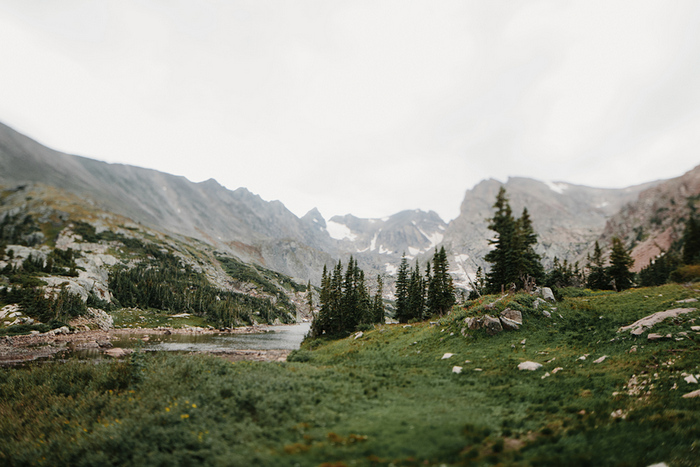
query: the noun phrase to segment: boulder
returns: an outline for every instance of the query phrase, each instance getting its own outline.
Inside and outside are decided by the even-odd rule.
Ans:
[[[483,320],[483,327],[489,335],[494,335],[503,331],[503,327],[500,320],[492,317],[489,315],[484,315]]]
[[[122,357],[131,353],[132,351],[131,349],[127,349],[116,347],[115,348],[111,348],[104,351],[105,354],[112,357],[117,358],[118,358]]]
[[[697,390],[683,395],[682,397],[685,398],[695,398],[700,397],[700,390]]]
[[[656,333],[649,333],[647,337],[648,340],[652,341],[662,339],[664,336],[661,335]]]
[[[593,361],[593,363],[597,363],[595,364],[602,363],[607,357],[607,355],[605,355]]]
[[[453,366],[452,371],[453,373],[460,374],[462,371],[462,367],[458,366]]]
[[[508,330],[519,330],[519,325],[522,324],[515,321],[505,317],[501,317],[500,319],[503,329]]]
[[[509,308],[507,308],[501,312],[500,317],[502,318],[506,318],[517,323],[517,324],[522,325],[523,321],[522,320],[522,314],[521,312],[517,310],[513,310]]]
[[[470,330],[477,330],[481,328],[482,327],[482,323],[480,319],[471,317],[470,318],[466,318],[465,323]]]
[[[450,353],[445,353],[441,359],[447,359],[451,358],[454,354]]]
[[[546,305],[547,302],[541,298],[539,297],[537,297],[534,302],[533,305],[533,306],[536,310],[539,309],[540,305]]]
[[[551,288],[547,287],[536,288],[535,293],[539,295],[545,300],[551,302],[556,302],[556,300],[552,291]]]
[[[524,370],[533,371],[540,369],[543,365],[539,363],[531,361],[524,361],[526,362],[522,362],[518,365],[518,369],[522,371]]]
[[[668,318],[674,318],[682,314],[689,313],[696,310],[696,308],[678,308],[655,313],[654,313],[639,320],[627,326],[622,327],[616,332],[630,331],[632,335],[636,336],[641,335],[644,331],[649,329],[656,324]]]

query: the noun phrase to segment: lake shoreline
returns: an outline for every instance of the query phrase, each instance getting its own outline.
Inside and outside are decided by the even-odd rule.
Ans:
[[[95,349],[109,355],[108,351],[118,348],[111,344],[113,340],[122,338],[126,335],[138,335],[142,341],[148,341],[151,335],[157,336],[174,334],[179,335],[207,334],[214,335],[258,334],[272,332],[273,325],[255,325],[223,330],[197,327],[173,328],[166,327],[148,328],[112,328],[108,330],[78,330],[66,333],[57,333],[53,332],[0,337],[0,366],[11,366],[40,359],[49,358],[62,352]],[[283,361],[290,351],[278,349],[266,350],[231,350],[202,351],[190,353],[217,355],[231,361],[251,360],[256,361]]]

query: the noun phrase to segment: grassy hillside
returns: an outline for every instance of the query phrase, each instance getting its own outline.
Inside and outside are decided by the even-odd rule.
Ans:
[[[130,360],[98,365],[74,362],[0,369],[0,439],[0,463],[11,465],[368,465],[610,465],[645,466],[661,461],[673,466],[696,465],[700,448],[700,398],[682,398],[700,385],[686,382],[685,375],[700,375],[699,334],[690,327],[700,323],[700,312],[694,311],[663,322],[650,331],[672,337],[653,341],[616,330],[654,312],[691,305],[675,301],[700,296],[697,289],[675,285],[611,294],[581,293],[548,308],[551,319],[534,309],[532,297],[520,295],[501,300],[494,308],[521,308],[525,319],[521,329],[489,336],[483,331],[464,331],[464,317],[479,314],[498,297],[487,297],[465,309],[457,309],[435,324],[388,325],[336,342],[308,341],[284,363],[230,363],[211,357],[134,354]],[[536,371],[519,371],[516,366],[522,361],[538,361],[544,367]]]
[[[87,306],[111,312],[123,308],[137,308],[159,314],[190,313],[217,327],[230,327],[259,322],[295,322],[297,310],[292,297],[304,288],[284,275],[242,262],[193,239],[175,238],[142,226],[120,216],[102,211],[88,202],[55,188],[41,185],[23,185],[14,188],[0,187],[0,306],[19,304],[22,320],[31,319],[36,323],[13,329],[5,328],[16,319],[0,319],[0,335],[42,331],[62,326],[87,312]]]

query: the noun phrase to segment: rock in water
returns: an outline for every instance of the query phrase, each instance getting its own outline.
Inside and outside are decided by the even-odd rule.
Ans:
[[[483,320],[483,326],[486,330],[487,334],[494,335],[503,331],[503,328],[500,320],[492,317],[489,315],[484,315]]]
[[[542,367],[543,365],[539,363],[530,361],[525,361],[527,362],[522,362],[518,365],[518,369],[522,371],[523,370],[535,371]]]

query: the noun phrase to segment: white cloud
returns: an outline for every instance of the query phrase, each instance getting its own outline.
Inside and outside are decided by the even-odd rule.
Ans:
[[[243,185],[267,199],[280,199],[299,216],[315,206],[325,213],[380,217],[411,208],[433,209],[447,219],[457,216],[464,191],[486,177],[526,176],[600,186],[623,186],[680,174],[696,165],[700,136],[700,7],[692,1],[674,3],[673,9],[663,2],[434,2],[194,1],[31,2],[0,0],[0,42],[9,44],[0,63],[0,120],[57,149],[86,156],[155,168],[200,181],[213,177],[232,190]]]

